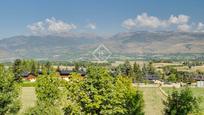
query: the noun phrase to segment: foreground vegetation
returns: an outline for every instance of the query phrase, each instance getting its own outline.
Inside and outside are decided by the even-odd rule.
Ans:
[[[193,95],[198,98],[200,98],[200,106],[201,114],[204,114],[204,89],[202,88],[190,88],[190,90],[191,90]],[[177,88],[179,89],[171,88],[162,88],[166,93],[170,94],[175,90],[180,91],[185,88]]]
[[[26,108],[23,106],[24,111],[20,111],[20,114],[31,115],[54,115],[63,114],[67,115],[84,114],[91,114],[130,115],[139,115],[148,114],[154,112],[158,114],[175,115],[179,115],[182,113],[185,115],[189,113],[199,113],[199,105],[200,99],[196,96],[188,89],[184,89],[180,92],[174,91],[169,94],[168,98],[164,96],[158,88],[149,90],[150,89],[133,87],[132,83],[137,83],[144,82],[146,74],[161,75],[161,73],[154,68],[152,63],[145,64],[142,68],[136,63],[132,66],[128,61],[116,67],[109,67],[109,65],[103,65],[93,64],[91,63],[84,66],[87,68],[85,78],[76,72],[79,70],[80,64],[75,65],[74,72],[72,72],[69,81],[62,80],[58,75],[50,63],[46,63],[43,67],[42,74],[37,75],[37,82],[31,83],[22,81],[21,73],[26,70],[37,74],[35,61],[30,61],[32,66],[25,66],[27,62],[26,61],[16,60],[12,66],[6,69],[2,64],[0,69],[1,85],[2,83],[0,96],[1,100],[1,114],[8,114],[12,113],[16,114],[21,108],[19,100],[20,95],[19,86],[35,87],[36,98],[33,97],[34,105],[30,108]],[[171,67],[170,71],[164,71],[170,73],[170,76],[168,76],[167,80],[176,80],[176,81],[180,79],[178,75],[182,75],[181,73],[177,74]],[[180,105],[177,108],[174,104],[175,102]],[[169,67],[163,70],[169,70]],[[151,106],[154,108],[152,112]],[[159,99],[154,101],[157,97]],[[142,92],[142,91],[144,91],[144,96]],[[177,103],[177,100],[181,100]]]
[[[163,115],[163,108],[164,110],[163,99],[165,98],[164,95],[163,96],[158,88],[145,87],[147,88],[139,88],[139,90],[143,92],[144,106],[144,111],[145,115],[152,115],[152,113],[156,114],[157,115]],[[22,94],[21,98],[22,106],[21,112],[23,112],[29,108],[30,107],[34,106],[36,99],[35,91],[34,87],[23,87],[22,90]],[[199,97],[204,97],[204,90],[201,88],[191,88],[192,91],[194,96]],[[173,88],[161,88],[167,93],[171,93],[173,90]],[[202,101],[200,105],[200,109],[203,110],[204,110],[204,101]],[[202,111],[201,115],[204,113],[204,111]],[[179,87],[177,90],[181,90]]]

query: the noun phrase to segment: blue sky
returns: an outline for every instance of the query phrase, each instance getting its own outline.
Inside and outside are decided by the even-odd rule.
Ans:
[[[68,32],[88,32],[95,33],[103,35],[109,35],[125,31],[148,30],[162,30],[176,28],[180,30],[189,30],[192,28],[198,28],[198,24],[201,29],[202,29],[204,21],[204,13],[203,15],[204,7],[204,0],[138,0],[17,0],[1,0],[0,7],[0,38],[8,37],[16,35],[31,34],[53,33],[58,34]],[[53,25],[51,29],[46,29],[42,31],[44,32],[39,32],[39,25],[36,25],[37,22],[42,22],[43,27],[45,28],[50,25],[48,24],[50,21],[55,24],[60,24],[59,27],[64,27],[65,29],[56,30],[60,28],[58,28]],[[143,24],[153,20],[155,19],[154,23],[159,23],[156,25],[149,25]],[[174,18],[178,18],[177,22],[169,22],[171,14]],[[143,23],[137,16],[141,17],[147,21]],[[186,15],[187,21],[178,21],[181,19],[185,18]]]

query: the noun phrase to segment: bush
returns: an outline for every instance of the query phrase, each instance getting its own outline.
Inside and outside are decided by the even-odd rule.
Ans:
[[[176,91],[176,90],[170,95],[168,97],[167,101],[164,101],[165,106],[166,106],[164,110],[165,114],[166,115],[186,115],[190,113],[198,113],[200,109],[199,108],[200,98],[197,98],[193,96],[192,91],[188,88],[181,90],[181,92]]]
[[[61,115],[61,112],[59,108],[54,106],[48,106],[44,104],[38,104],[40,105],[31,108],[27,110],[24,114],[27,115]]]

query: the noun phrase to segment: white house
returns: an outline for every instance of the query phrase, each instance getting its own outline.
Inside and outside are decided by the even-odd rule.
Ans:
[[[196,80],[197,87],[203,87],[204,89],[204,76],[200,75],[198,76],[197,76],[195,80]]]
[[[197,87],[204,87],[204,80],[202,81],[197,81]]]

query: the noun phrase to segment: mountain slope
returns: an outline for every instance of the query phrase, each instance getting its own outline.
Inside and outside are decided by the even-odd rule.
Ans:
[[[85,58],[83,57],[89,58],[92,52],[96,49],[98,45],[102,43],[114,54],[128,55],[149,54],[164,54],[187,53],[204,53],[204,33],[188,33],[172,32],[168,32],[162,31],[164,32],[133,32],[119,33],[107,39],[103,39],[103,38],[96,35],[86,34],[75,35],[65,36],[64,37],[60,36],[16,36],[0,40],[0,59],[7,58],[15,57],[32,58],[50,58],[63,59],[67,59]]]
[[[127,33],[120,33],[110,38],[112,44],[116,43],[119,45],[112,45],[113,47],[113,49],[118,49],[119,52],[127,53],[131,54],[135,54],[140,53],[144,54],[148,53],[153,54],[161,54],[180,53],[203,53],[204,45],[204,33],[190,33],[170,32],[129,32]],[[111,44],[108,45],[111,46]]]

